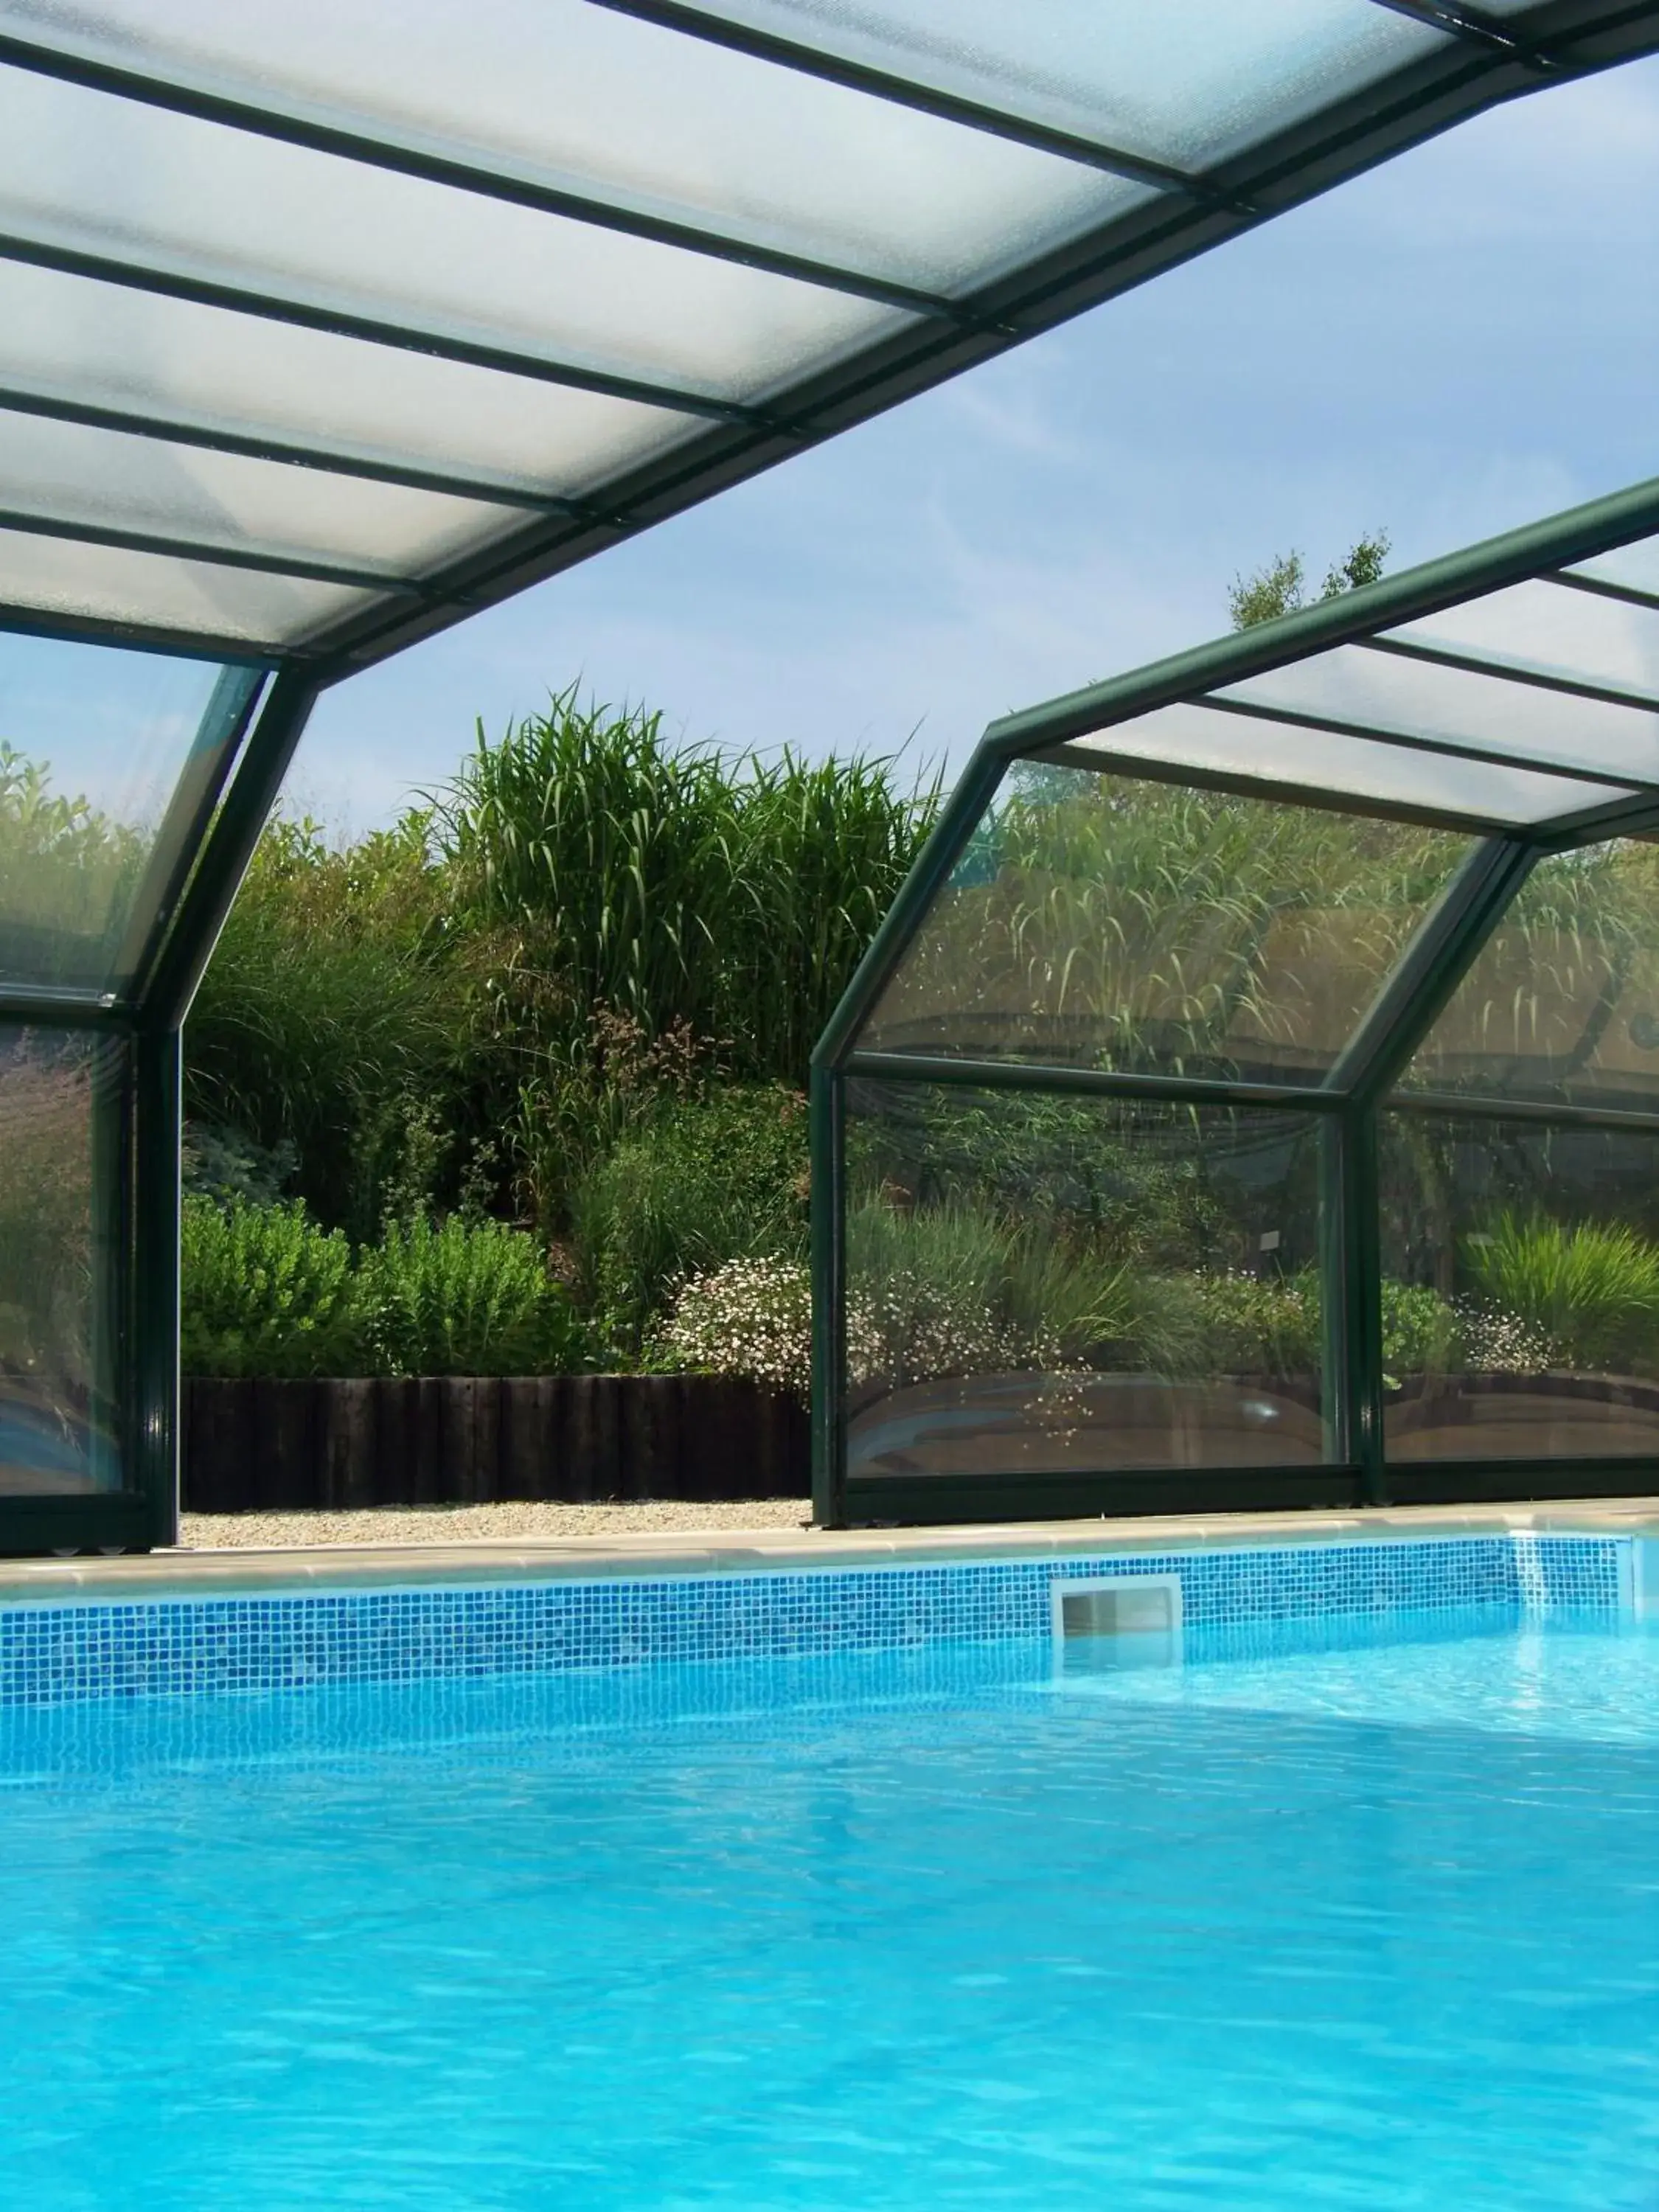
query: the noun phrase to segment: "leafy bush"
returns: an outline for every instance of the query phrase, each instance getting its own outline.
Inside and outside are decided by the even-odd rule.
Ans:
[[[579,1185],[572,1210],[580,1284],[616,1352],[631,1358],[680,1282],[738,1258],[805,1256],[808,1225],[809,1181],[805,1109],[800,1097],[774,1086],[724,1091],[665,1108],[620,1143]]]
[[[672,1310],[653,1350],[657,1363],[667,1368],[744,1376],[806,1396],[811,1384],[812,1321],[810,1272],[805,1263],[772,1256],[737,1260],[684,1283],[677,1294]]]
[[[186,1194],[182,1212],[182,1363],[185,1372],[200,1375],[287,1376],[355,1374],[368,1371],[368,1344],[350,1246],[343,1234],[321,1229],[297,1202],[264,1206],[237,1200],[222,1207],[200,1194]]]
[[[376,1366],[396,1374],[496,1376],[570,1371],[586,1364],[584,1333],[567,1291],[551,1279],[534,1237],[496,1222],[451,1217],[437,1229],[423,1219],[388,1225],[380,1244],[364,1253],[360,1266],[361,1297]]]
[[[1554,1346],[1566,1362],[1588,1370],[1614,1374],[1651,1374],[1659,1364],[1659,1248],[1624,1224],[1587,1222],[1567,1225],[1540,1213],[1510,1212],[1498,1216],[1484,1232],[1467,1238],[1462,1249],[1463,1267],[1482,1296]]]
[[[329,848],[314,823],[279,818],[266,830],[209,968],[185,1028],[187,1107],[193,1122],[236,1132],[258,1152],[294,1153],[293,1187],[318,1217],[362,1238],[374,1232],[381,1208],[383,1182],[398,1167],[415,1109],[441,1104],[447,1124],[459,1125],[459,1056],[471,1039],[470,983],[443,925],[445,883],[428,849],[425,817],[416,814],[343,852]]]

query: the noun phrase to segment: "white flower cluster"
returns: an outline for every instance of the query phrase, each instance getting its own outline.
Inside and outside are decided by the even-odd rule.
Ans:
[[[1555,1348],[1548,1334],[1521,1316],[1502,1308],[1482,1305],[1477,1299],[1465,1298],[1455,1302],[1465,1368],[1473,1372],[1527,1374],[1547,1370],[1555,1357]]]
[[[805,1395],[810,1389],[811,1322],[810,1273],[805,1264],[775,1257],[735,1261],[687,1281],[680,1289],[663,1337],[668,1356],[688,1368],[745,1377]]]
[[[897,1386],[952,1376],[1062,1368],[1060,1349],[1003,1320],[981,1303],[950,1296],[906,1270],[877,1285],[858,1285],[849,1294],[846,1326],[848,1378],[854,1384],[881,1379]],[[679,1290],[662,1339],[664,1352],[676,1364],[704,1371],[744,1376],[805,1395],[811,1381],[811,1315],[810,1273],[805,1264],[776,1257],[733,1261],[686,1282]]]

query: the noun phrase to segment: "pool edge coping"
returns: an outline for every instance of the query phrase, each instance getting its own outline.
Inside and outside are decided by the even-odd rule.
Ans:
[[[506,1540],[257,1550],[230,1547],[173,1550],[131,1557],[0,1560],[0,1606],[209,1597],[267,1592],[676,1577],[894,1567],[1035,1558],[1419,1539],[1521,1532],[1594,1534],[1659,1534],[1659,1496],[1601,1500],[1533,1501],[1523,1504],[1360,1508],[1334,1512],[1215,1515],[823,1532],[781,1528],[580,1536],[540,1542]]]

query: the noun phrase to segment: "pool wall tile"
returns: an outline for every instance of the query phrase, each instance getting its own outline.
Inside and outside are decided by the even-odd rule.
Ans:
[[[936,1643],[985,1644],[1048,1635],[1051,1583],[1099,1577],[1178,1576],[1188,1630],[1318,1619],[1349,1620],[1480,1609],[1516,1620],[1563,1613],[1611,1619],[1631,1612],[1634,1564],[1630,1537],[1513,1533],[1433,1540],[1353,1540],[1124,1555],[1121,1552],[956,1563],[502,1584],[0,1606],[0,1705],[47,1705],[102,1699],[266,1692],[325,1686],[560,1673],[896,1650]]]

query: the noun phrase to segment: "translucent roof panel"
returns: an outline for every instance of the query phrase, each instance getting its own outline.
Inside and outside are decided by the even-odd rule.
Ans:
[[[933,0],[728,0],[721,14],[1079,135],[1100,138],[1157,160],[1187,167],[1217,161],[1251,144],[1268,125],[1292,121],[1438,47],[1439,32],[1359,0],[1276,0],[1270,9],[1247,9],[1223,0],[1048,0],[1041,9],[1011,9],[1001,0],[957,0],[943,12]]]
[[[118,252],[146,264],[319,309],[406,324],[435,341],[497,349],[716,398],[757,399],[810,364],[817,368],[903,324],[902,312],[838,291],[442,186],[82,88],[0,70],[0,229],[85,252]]]
[[[191,426],[206,440],[230,437],[345,459],[527,494],[580,495],[607,477],[668,453],[696,432],[696,419],[674,410],[273,321],[253,314],[154,295],[119,284],[0,260],[0,404],[29,396],[140,423]]]
[[[1553,857],[1538,863],[1430,1033],[1402,1079],[1402,1088],[1477,1095],[1498,1102],[1557,1101],[1659,1112],[1659,846],[1624,838]]]
[[[0,0],[0,615],[146,626],[209,657],[250,641],[344,674],[1139,283],[1464,117],[1578,71],[1659,49],[1659,3],[1582,26],[1549,8],[1528,28],[1549,68],[1529,67],[1476,21],[1425,20],[1381,1],[1061,0],[1023,11],[979,0],[414,0],[392,15],[351,0]]]
[[[150,932],[187,852],[199,809],[211,799],[260,678],[258,672],[63,640],[0,635],[0,982],[101,996],[120,994],[133,980]]]
[[[1468,836],[1038,763],[1013,769],[858,1036],[862,1050],[1032,1061],[1060,1066],[1313,1084],[1321,1081],[1352,1036],[1400,954],[1473,846]]]
[[[1508,680],[1504,676],[1379,653],[1355,644],[1309,657],[1219,691],[1215,696],[1370,732],[1434,739],[1500,753],[1511,759],[1659,782],[1659,714]],[[1517,620],[1513,637],[1523,646],[1528,635]]]
[[[400,9],[395,39],[378,13],[317,0],[256,10],[227,7],[222,0],[112,0],[88,6],[18,5],[0,5],[0,21],[41,26],[75,52],[187,73],[190,81],[355,127],[397,134],[455,156],[483,153],[511,173],[673,221],[714,225],[721,233],[948,294],[1152,195],[1150,187],[706,43],[679,39],[666,69],[662,31],[584,0],[477,0],[459,38],[454,9],[434,0]]]
[[[1493,667],[1612,690],[1659,704],[1659,605],[1651,610],[1540,578],[1453,605],[1387,631],[1386,641],[1411,651],[1476,658]],[[1621,549],[1626,559],[1646,547]],[[1588,725],[1574,724],[1575,732],[1587,736]]]
[[[1071,741],[1066,750],[1069,758],[1156,762],[1197,774],[1257,782],[1294,793],[1303,791],[1474,823],[1522,825],[1551,820],[1573,808],[1615,800],[1625,793],[1612,783],[1573,781],[1499,763],[1400,746],[1273,719],[1266,714],[1231,713],[1204,704],[1182,702],[1163,708]]]

